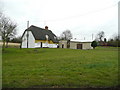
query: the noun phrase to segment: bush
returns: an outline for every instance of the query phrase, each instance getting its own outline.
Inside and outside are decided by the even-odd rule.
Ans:
[[[97,42],[95,41],[93,41],[91,45],[95,50],[96,45],[97,47]]]

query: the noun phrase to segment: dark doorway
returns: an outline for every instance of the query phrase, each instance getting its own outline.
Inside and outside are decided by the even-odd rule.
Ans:
[[[82,44],[77,44],[77,49],[82,49]]]
[[[64,48],[64,44],[62,44],[62,48]]]
[[[42,41],[41,43],[41,49],[42,47]]]
[[[68,40],[67,43],[67,48],[70,48],[70,40]]]

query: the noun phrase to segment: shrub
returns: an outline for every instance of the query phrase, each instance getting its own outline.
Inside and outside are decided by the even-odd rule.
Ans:
[[[91,45],[95,50],[96,45],[97,47],[97,42],[95,41],[93,41]]]

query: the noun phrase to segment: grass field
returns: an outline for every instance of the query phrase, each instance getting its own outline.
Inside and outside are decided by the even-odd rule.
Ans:
[[[2,73],[3,77],[3,83],[2,81],[3,87],[4,88],[11,88],[15,87],[20,88],[39,88],[43,87],[58,88],[65,88],[69,87],[73,88],[92,87],[113,87],[118,85],[118,48],[112,47],[106,47],[108,48],[102,47],[98,47],[94,50],[83,50],[63,49],[51,49],[47,48],[35,49],[27,49],[11,48],[7,48],[4,53],[3,51],[2,61],[3,69]]]

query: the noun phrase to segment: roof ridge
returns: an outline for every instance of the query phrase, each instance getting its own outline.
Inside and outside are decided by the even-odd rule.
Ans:
[[[32,25],[29,27],[35,27],[40,29],[44,29],[37,26],[33,25]]]
[[[33,25],[29,26],[31,27],[35,27],[43,30],[47,30],[44,28],[43,28]],[[52,31],[48,29],[48,31],[51,31],[52,33]]]

